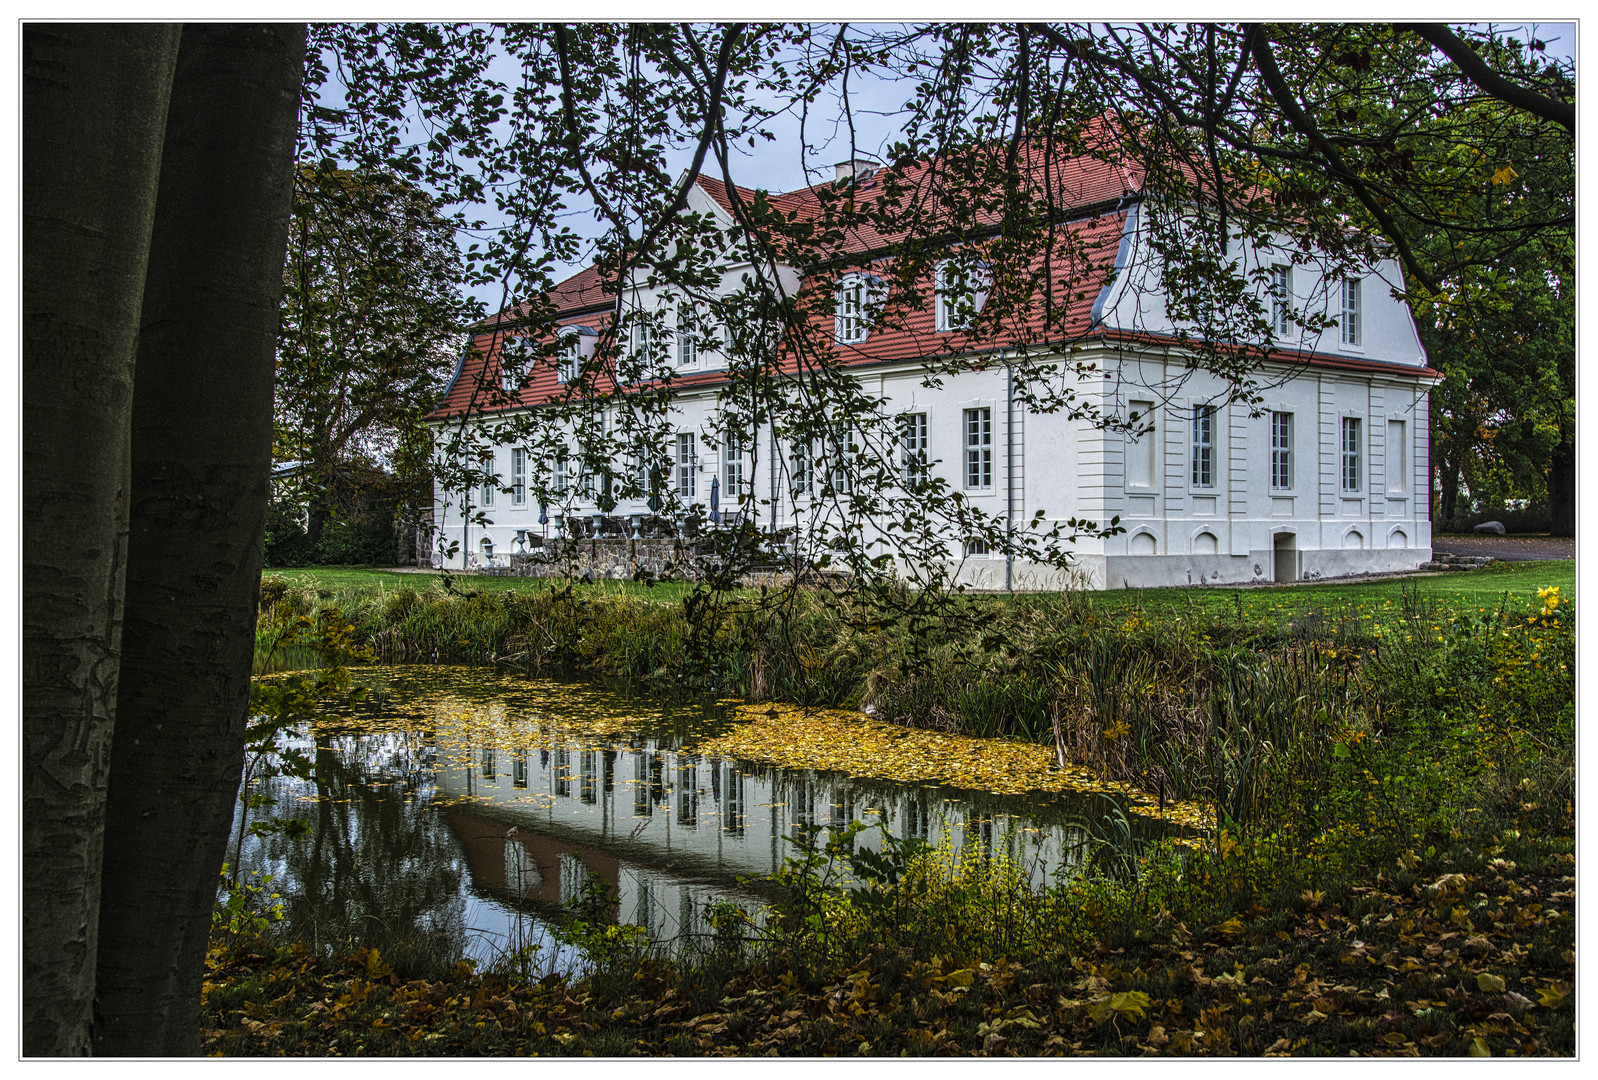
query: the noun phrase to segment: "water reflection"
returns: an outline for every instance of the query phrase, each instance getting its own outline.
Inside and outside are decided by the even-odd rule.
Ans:
[[[739,882],[775,873],[795,850],[787,839],[798,825],[837,830],[856,820],[979,859],[1003,855],[1037,888],[1080,867],[1088,851],[1091,807],[1056,796],[1023,799],[787,769],[698,754],[695,743],[725,727],[725,716],[712,710],[692,716],[544,682],[537,697],[458,692],[472,679],[456,670],[441,693],[413,672],[389,685],[373,715],[355,719],[344,732],[319,736],[308,782],[269,774],[264,782],[279,799],[277,813],[304,817],[313,828],[310,839],[250,838],[243,865],[273,874],[294,933],[315,945],[360,947],[445,962],[463,954],[484,961],[537,955],[529,966],[573,971],[583,958],[551,932],[565,908],[596,886],[615,897],[614,917],[646,928],[652,941],[669,942],[704,932],[709,905],[728,901],[755,913],[764,898],[756,886]],[[628,721],[596,733],[594,717],[606,709]],[[855,843],[880,850],[880,833],[870,828]]]

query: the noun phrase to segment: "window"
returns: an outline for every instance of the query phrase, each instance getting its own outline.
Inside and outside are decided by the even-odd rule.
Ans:
[[[1341,491],[1352,493],[1361,491],[1361,443],[1360,422],[1359,418],[1343,417],[1341,423]]]
[[[1208,488],[1214,485],[1213,466],[1214,451],[1213,442],[1215,408],[1208,405],[1193,406],[1191,454],[1191,483],[1193,487]]]
[[[695,366],[698,362],[698,343],[692,318],[688,311],[679,312],[676,328],[676,342],[678,366],[684,368]]]
[[[1402,494],[1408,491],[1408,479],[1409,459],[1406,422],[1401,420],[1389,420],[1387,426],[1387,436],[1386,449],[1387,467],[1386,488],[1390,494]]]
[[[557,355],[557,377],[559,382],[563,384],[577,381],[580,359],[580,344],[578,334],[569,334],[562,339],[560,349]]]
[[[850,457],[855,448],[851,442],[848,424],[835,424],[832,429],[829,452],[831,464],[827,479],[833,494],[850,494],[851,488]]]
[[[835,337],[839,344],[857,343],[865,340],[868,332],[865,309],[867,288],[866,277],[861,274],[849,274],[839,283],[835,297]]]
[[[724,495],[730,505],[736,507],[744,480],[744,451],[740,438],[736,435],[730,434],[725,437],[723,444],[723,482],[725,490]]]
[[[1272,411],[1270,415],[1270,483],[1273,490],[1291,490],[1294,484],[1293,441],[1293,413]]]
[[[482,466],[486,474],[480,487],[479,502],[481,507],[492,507],[494,503],[494,496],[497,485],[497,477],[494,473],[494,459],[491,451],[482,458]]]
[[[987,408],[964,409],[965,456],[964,487],[969,490],[991,489],[993,481],[993,447],[991,409]]]
[[[807,439],[794,444],[791,450],[790,461],[792,490],[795,496],[810,494],[813,468],[811,450]]]
[[[990,554],[986,539],[981,537],[968,537],[963,541],[962,552],[964,557],[982,557]]]
[[[506,394],[515,394],[520,390],[521,382],[519,375],[505,358],[501,360],[501,386]]]
[[[633,454],[634,467],[638,485],[641,492],[641,498],[648,499],[660,495],[664,472],[658,467],[656,458],[646,446],[639,444]]]
[[[513,448],[511,458],[512,504],[518,506],[526,505],[526,451],[521,448]]]
[[[552,491],[558,495],[563,495],[567,492],[569,484],[569,462],[566,448],[562,447],[557,452],[553,465],[552,484]]]
[[[690,433],[681,433],[676,436],[676,476],[677,494],[684,503],[691,502],[695,496],[695,476],[696,460],[694,435]]]
[[[1139,434],[1127,433],[1126,482],[1128,487],[1146,488],[1155,486],[1155,434],[1152,429]],[[1133,400],[1128,402],[1128,421],[1139,426],[1148,426],[1151,420],[1154,406],[1152,401]]]
[[[909,486],[926,478],[928,471],[928,431],[927,414],[923,412],[903,414],[900,419],[901,426],[902,473],[904,485]]]
[[[968,329],[974,315],[982,309],[986,301],[989,284],[989,276],[986,266],[980,263],[961,266],[951,259],[938,263],[935,276],[935,329],[940,332]]]
[[[1357,278],[1344,278],[1341,290],[1342,301],[1341,340],[1343,344],[1357,346],[1361,342],[1361,281]]]
[[[1290,303],[1291,299],[1291,272],[1289,266],[1277,264],[1272,267],[1271,323],[1273,333],[1279,336],[1287,336],[1291,331]]]
[[[630,337],[630,350],[633,354],[635,360],[647,360],[651,347],[651,329],[642,312],[635,312],[635,321],[631,324]]]

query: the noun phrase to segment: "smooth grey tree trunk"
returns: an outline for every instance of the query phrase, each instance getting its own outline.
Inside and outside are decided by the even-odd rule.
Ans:
[[[155,24],[84,25],[29,23],[23,29],[23,892],[22,1050],[28,1056],[80,1055],[90,1051],[106,791],[117,691],[128,511],[129,429],[135,351],[178,27]]]
[[[297,110],[304,69],[305,30],[302,25],[201,24],[184,27],[173,82],[143,310],[133,402],[131,522],[126,579],[126,615],[107,813],[115,824],[104,850],[94,1053],[105,1055],[174,1055],[197,1053],[200,992],[212,909],[240,773],[270,467],[274,359],[290,203]]]

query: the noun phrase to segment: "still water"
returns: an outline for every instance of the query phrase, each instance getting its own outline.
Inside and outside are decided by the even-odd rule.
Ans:
[[[856,845],[881,849],[881,830],[970,854],[1007,856],[1038,888],[1081,867],[1107,805],[1102,797],[1065,795],[1000,796],[939,786],[900,784],[700,754],[695,747],[736,723],[727,704],[674,707],[607,692],[586,684],[520,677],[485,669],[417,666],[365,670],[370,699],[298,742],[315,764],[308,780],[278,774],[270,757],[254,764],[255,790],[278,801],[255,814],[304,820],[309,835],[293,840],[281,833],[243,838],[238,864],[271,877],[294,933],[317,943],[400,946],[491,963],[518,956],[525,966],[572,972],[583,967],[583,955],[554,932],[569,905],[597,886],[615,897],[616,918],[646,929],[652,941],[666,943],[705,931],[708,906],[730,901],[755,914],[769,894],[759,883],[798,851],[789,839],[797,827],[836,828],[856,820],[869,826]]]

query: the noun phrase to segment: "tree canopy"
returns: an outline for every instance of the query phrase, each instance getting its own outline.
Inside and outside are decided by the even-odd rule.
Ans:
[[[412,507],[430,504],[431,476],[425,469],[426,433],[422,423],[457,360],[460,338],[467,316],[460,288],[462,261],[454,224],[440,217],[432,199],[409,183],[388,175],[323,170],[308,163],[296,175],[296,206],[290,228],[277,356],[274,460],[297,464],[290,500],[306,507],[308,540],[314,544],[330,514],[355,511],[371,474],[382,468],[398,472]]]

